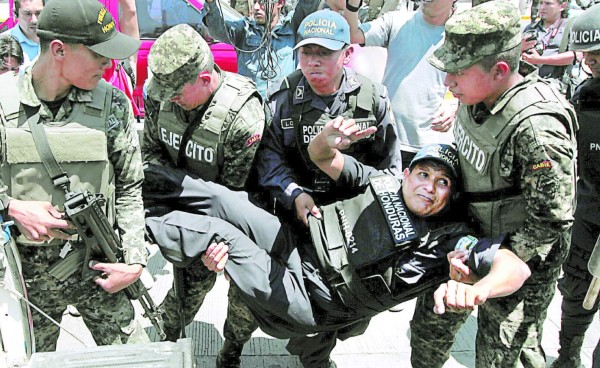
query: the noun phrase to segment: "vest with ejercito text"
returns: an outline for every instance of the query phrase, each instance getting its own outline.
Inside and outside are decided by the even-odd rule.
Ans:
[[[43,121],[49,145],[56,160],[69,177],[71,190],[88,190],[92,193],[102,193],[107,199],[107,214],[110,220],[114,220],[114,169],[108,158],[107,133],[109,126],[109,115],[112,98],[112,86],[102,80],[92,92],[92,100],[88,102],[73,102],[73,110],[65,121]],[[0,77],[2,88],[0,95],[0,106],[3,112],[1,137],[2,141],[2,162],[0,168],[0,175],[8,188],[7,195],[19,200],[47,201],[60,210],[64,209],[65,194],[62,189],[55,187],[39,155],[27,122],[26,114],[20,103],[17,77],[7,76],[13,73],[6,73]],[[18,243],[28,243],[24,237],[19,237]],[[49,244],[57,244],[63,242],[55,239]]]
[[[446,255],[453,247],[449,241],[466,234],[468,230],[465,224],[457,221],[444,221],[439,224],[429,224],[423,219],[417,218],[405,207],[399,180],[390,175],[370,177],[370,184],[365,192],[351,199],[320,207],[323,220],[309,217],[310,231],[322,274],[328,285],[340,298],[343,304],[363,317],[371,316],[417,296],[423,291],[446,280],[448,276]],[[408,269],[411,276],[407,279],[403,278],[404,273],[399,268]],[[412,257],[418,251],[427,253],[427,257]]]
[[[188,123],[181,115],[182,111],[169,101],[161,103],[158,119],[159,136],[175,165],[182,169],[186,169],[205,180],[212,181],[217,178],[222,168],[224,155],[222,142],[226,139],[229,130],[238,113],[249,99],[254,96],[261,98],[251,80],[233,73],[222,72],[223,81],[216,92],[208,108],[202,117],[196,117],[202,121]],[[180,147],[185,132],[189,124],[199,124],[193,132],[185,147]],[[185,159],[179,165],[180,150],[185,150],[181,153]]]
[[[483,124],[476,123],[469,111],[469,107],[462,105],[458,112],[454,131],[462,174],[464,189],[469,201],[469,212],[481,226],[484,236],[492,237],[502,233],[509,233],[522,226],[526,216],[526,202],[519,186],[520,178],[505,178],[501,176],[501,155],[516,128],[525,120],[535,115],[547,115],[554,117],[563,123],[573,143],[573,151],[575,151],[574,128],[576,120],[572,106],[556,91],[536,75],[533,80],[515,88],[519,89],[499,112],[488,116]]]

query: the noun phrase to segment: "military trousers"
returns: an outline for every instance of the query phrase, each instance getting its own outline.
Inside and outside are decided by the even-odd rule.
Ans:
[[[146,209],[146,219],[152,219],[176,209],[183,209],[179,217],[193,216],[193,212],[211,215],[217,214],[220,210],[228,212],[232,218],[237,215],[244,215],[233,208],[216,208],[211,205],[210,194],[203,197],[195,191],[194,180],[182,171],[151,165],[145,171],[145,181],[143,189],[144,204]],[[179,290],[175,286],[169,290],[162,306],[164,313],[164,328],[167,336],[167,340],[176,341],[181,334],[182,327],[191,323],[199,310],[207,294],[213,287],[216,281],[216,273],[208,270],[199,259],[187,267],[175,270],[179,279]],[[229,291],[227,318],[224,325],[224,338],[236,344],[243,345],[250,339],[252,334],[257,328],[256,322],[246,304],[233,290]]]
[[[532,275],[520,290],[509,296],[489,300],[479,307],[477,320],[478,330],[476,340],[476,368],[510,368],[514,367],[545,368],[545,354],[541,346],[541,340],[548,307],[555,291],[555,286],[560,270],[560,265],[541,270],[533,270]],[[413,368],[425,367],[430,368],[442,367],[448,357],[457,332],[469,316],[469,313],[447,313],[439,316],[433,312],[433,293],[426,293],[418,298],[415,312],[411,325],[411,361]]]
[[[130,325],[134,318],[134,309],[124,292],[111,294],[107,292],[91,280],[85,282],[81,277],[81,272],[77,272],[62,281],[49,274],[49,270],[54,263],[61,259],[59,255],[61,247],[55,246],[47,246],[43,247],[18,245],[18,249],[21,257],[23,274],[28,293],[29,301],[38,307],[59,323],[68,304],[76,307],[94,339],[98,345],[105,345],[126,343],[132,331]],[[54,324],[36,310],[32,310],[32,314],[36,348],[37,352],[55,351],[60,328]]]

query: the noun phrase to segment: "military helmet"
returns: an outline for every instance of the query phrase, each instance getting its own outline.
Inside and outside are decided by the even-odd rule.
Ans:
[[[586,52],[600,50],[600,4],[596,4],[579,15],[575,20],[572,27],[570,37],[570,50]]]

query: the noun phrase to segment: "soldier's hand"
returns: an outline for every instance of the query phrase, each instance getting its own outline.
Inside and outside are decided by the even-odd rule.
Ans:
[[[308,226],[308,215],[311,214],[319,219],[322,217],[319,208],[315,204],[314,199],[308,193],[302,193],[295,198],[296,215],[298,219]]]
[[[434,116],[430,126],[432,130],[442,132],[447,132],[451,128],[453,123],[454,123],[458,106],[454,101],[444,101]]]
[[[440,285],[434,294],[434,299],[435,303],[434,312],[437,314],[442,314],[446,312],[446,308],[451,311],[474,310],[476,306],[484,303],[488,298],[490,294],[489,288],[463,284],[450,279],[447,283]]]
[[[204,254],[201,255],[201,259],[204,265],[210,270],[215,272],[219,272],[223,271],[227,262],[228,258],[228,254],[229,246],[224,242],[217,243],[212,243],[207,249]]]
[[[8,213],[9,217],[14,220],[19,230],[28,240],[37,241],[45,241],[52,238],[69,239],[71,236],[60,229],[74,229],[74,226],[64,219],[62,214],[48,202],[32,201],[24,201],[13,199],[9,203]]]
[[[143,266],[138,264],[129,265],[122,263],[100,263],[96,261],[90,261],[89,267],[94,270],[102,272],[102,275],[94,277],[94,282],[100,286],[106,291],[110,293],[115,293],[127,287],[136,281],[140,276],[143,270]]]

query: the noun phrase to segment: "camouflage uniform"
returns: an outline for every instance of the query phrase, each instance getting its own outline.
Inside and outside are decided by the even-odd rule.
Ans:
[[[149,97],[146,101],[146,117],[142,149],[145,161],[151,164],[182,169],[205,180],[210,180],[237,190],[243,190],[261,138],[265,120],[262,102],[251,80],[214,68],[219,77],[219,84],[208,101],[188,111],[176,104],[169,102],[170,97],[189,80],[193,81],[201,70],[212,70],[212,55],[205,41],[190,26],[182,25],[173,28],[161,36],[153,46],[150,54],[149,65],[154,74],[154,81],[148,87]],[[181,315],[186,325],[192,322],[204,299],[215,283],[216,275],[199,262],[186,268],[177,270],[181,290],[171,289],[163,304],[165,312],[164,320],[167,339],[175,341],[181,333]],[[244,343],[249,340],[257,326],[250,312],[240,298],[235,296],[235,286],[231,285],[228,314],[224,329],[226,348],[221,353],[221,364],[236,366]],[[154,190],[159,183],[152,183],[148,180],[144,195],[148,219],[183,207],[187,212],[194,212],[192,205],[177,192],[166,193],[162,190]],[[214,143],[216,164],[201,166],[189,156],[182,160],[172,138],[177,130],[184,131],[191,125],[194,131],[190,136],[189,144],[178,141],[182,145],[202,145],[207,148]],[[220,124],[220,131],[212,144],[197,138],[196,132],[209,129],[214,124]],[[231,105],[239,108],[224,108],[221,99],[232,98]],[[233,86],[239,86],[239,94],[222,95]],[[220,109],[224,115],[219,122],[214,122]],[[190,43],[198,46],[199,52],[189,47]],[[187,133],[176,133],[181,137],[185,137]],[[185,302],[180,306],[179,298]],[[159,97],[163,102],[152,99]],[[169,124],[164,124],[167,119],[171,120]],[[168,70],[163,74],[156,72]],[[174,64],[176,72],[172,70]]]
[[[554,294],[555,284],[568,251],[572,220],[574,190],[575,120],[571,106],[533,72],[501,94],[489,110],[484,103],[459,107],[455,132],[470,214],[479,224],[484,236],[507,232],[509,236],[508,247],[531,267],[532,275],[520,290],[507,297],[489,300],[479,308],[476,347],[476,366],[481,368],[522,366],[527,367],[545,367],[545,356],[541,346],[542,330],[547,308]],[[520,43],[519,17],[513,5],[501,1],[486,3],[453,17],[446,25],[446,42],[429,60],[435,66],[450,73],[456,73],[477,63],[485,57],[518,47]],[[431,295],[427,294],[419,299],[411,327],[412,367],[441,367],[447,358],[457,330],[468,315],[437,316],[431,309]],[[498,42],[494,44],[480,42],[493,34]]]
[[[60,259],[59,254],[62,246],[35,246],[19,244],[19,251],[22,259],[23,271],[30,301],[35,304],[56,320],[60,320],[62,313],[68,304],[76,306],[98,344],[102,345],[126,341],[129,332],[123,332],[134,316],[134,310],[124,293],[109,294],[93,282],[81,280],[81,275],[78,271],[63,282],[48,274],[49,267]],[[129,101],[123,93],[116,88],[108,87],[113,89],[110,116],[114,117],[115,126],[107,132],[107,148],[110,159],[116,173],[115,195],[119,200],[116,206],[119,231],[123,242],[124,262],[128,264],[145,264],[147,255],[144,246],[144,224],[141,191],[143,177],[141,156]],[[73,87],[54,118],[48,107],[37,98],[33,86],[30,68],[18,82],[20,103],[31,106],[40,106],[39,112],[42,120],[59,122],[68,120],[74,108],[91,101],[92,92]],[[33,318],[37,351],[54,351],[60,329],[38,313],[33,312]],[[0,197],[5,204],[10,194],[4,184],[8,178],[2,178],[0,193]]]

